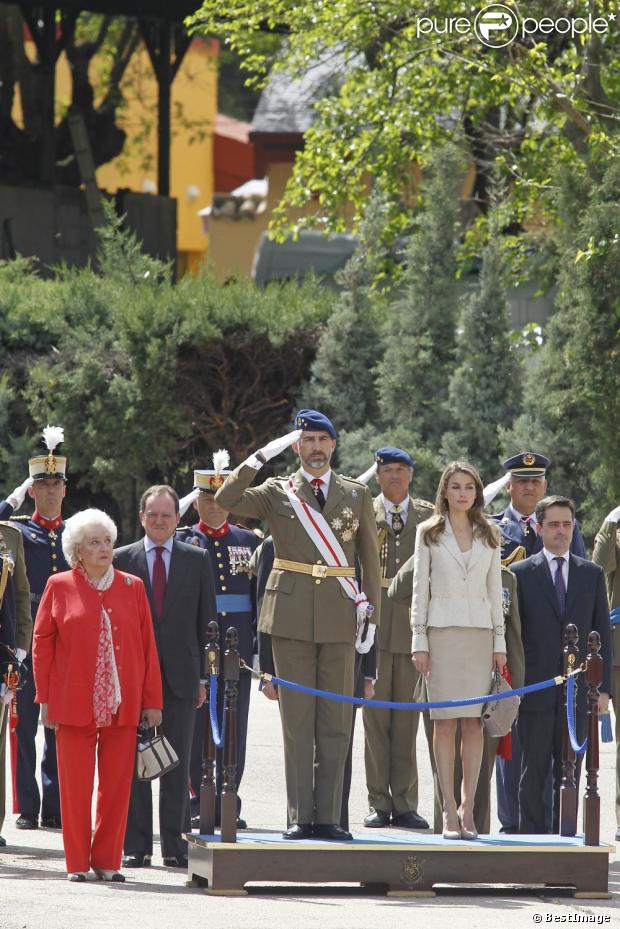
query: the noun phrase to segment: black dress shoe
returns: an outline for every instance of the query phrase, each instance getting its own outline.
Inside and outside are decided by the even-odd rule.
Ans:
[[[172,856],[163,858],[163,863],[165,867],[188,869],[188,860],[187,856]]]
[[[0,837],[0,848],[6,847],[7,844],[5,839],[1,836]]]
[[[124,867],[133,868],[150,867],[151,863],[151,856],[146,854],[138,853],[133,854],[129,854],[123,857],[122,863]]]
[[[239,830],[243,830],[247,829],[247,823],[245,820],[238,816],[236,822],[236,828]]]
[[[620,826],[616,831],[615,836],[615,840],[616,842],[620,842]],[[1,845],[1,841],[0,843]]]
[[[294,824],[281,834],[284,839],[295,840],[301,840],[308,839],[313,837],[313,828],[311,824]]]
[[[390,816],[388,813],[381,810],[372,810],[364,819],[364,826],[372,828],[382,828],[389,827],[390,823]]]
[[[339,824],[315,824],[313,828],[313,833],[316,838],[341,841],[348,841],[352,840],[352,834],[338,825]]]
[[[17,829],[26,830],[34,830],[38,828],[38,818],[31,816],[27,814],[21,814],[16,821],[15,825]]]
[[[50,817],[41,818],[41,827],[45,828],[54,829],[62,829],[61,818],[52,816]]]
[[[429,823],[415,811],[409,811],[392,817],[392,825],[398,827],[417,830],[429,828]]]

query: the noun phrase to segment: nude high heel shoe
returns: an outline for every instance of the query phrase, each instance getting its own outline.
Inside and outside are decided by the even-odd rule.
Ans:
[[[456,840],[461,839],[462,832],[460,828],[454,829],[449,829],[448,818],[448,813],[445,811],[443,811],[443,828],[442,835],[444,839],[451,840]],[[459,822],[458,817],[456,822]]]
[[[460,826],[460,837],[465,840],[474,840],[478,838],[478,832],[474,826],[473,830],[467,829],[463,824],[463,811],[461,807],[457,812],[458,817]]]

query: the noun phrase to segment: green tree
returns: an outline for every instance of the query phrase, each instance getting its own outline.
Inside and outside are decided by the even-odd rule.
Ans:
[[[300,404],[324,410],[347,430],[354,430],[374,420],[378,413],[378,402],[374,371],[381,348],[380,320],[387,309],[387,298],[382,286],[385,276],[387,254],[385,246],[386,208],[384,198],[376,192],[370,199],[355,251],[335,280],[341,289],[339,301],[320,338],[309,381],[300,395]]]
[[[550,478],[551,490],[573,496],[585,521],[585,533],[591,537],[608,510],[616,504],[620,482],[620,409],[619,396],[620,374],[620,299],[617,292],[620,269],[620,208],[617,195],[620,183],[620,166],[613,159],[597,178],[588,179],[571,171],[563,171],[557,209],[562,222],[558,236],[558,291],[556,309],[545,330],[544,342],[526,379],[522,414],[504,440],[504,452],[527,446],[548,454],[553,463]]]
[[[509,428],[518,413],[521,394],[521,369],[514,342],[510,336],[504,279],[505,271],[498,231],[495,231],[483,252],[478,287],[463,298],[458,331],[455,366],[449,381],[448,406],[453,425],[443,437],[443,453],[446,459],[466,458],[478,468],[486,483],[497,476],[501,458],[500,428]]]
[[[190,22],[204,34],[221,33],[240,57],[251,81],[264,83],[271,69],[283,70],[292,78],[305,73],[318,59],[340,62],[331,92],[316,100],[316,122],[307,133],[275,222],[280,231],[315,225],[319,218],[342,230],[347,224],[346,204],[355,204],[354,224],[361,222],[369,175],[397,202],[410,197],[414,186],[412,163],[424,166],[433,147],[460,132],[475,171],[471,205],[486,210],[491,167],[500,158],[511,181],[517,219],[529,208],[540,216],[555,166],[569,161],[585,165],[590,158],[618,151],[618,110],[620,102],[620,73],[616,67],[620,42],[617,17],[609,0],[592,0],[586,8],[598,22],[597,30],[584,32],[582,27],[542,32],[532,27],[532,20],[584,17],[583,0],[528,0],[527,6],[506,0],[520,21],[516,37],[499,48],[489,48],[473,30],[446,29],[446,20],[456,20],[453,0],[413,6],[408,0],[340,0],[336,3],[298,2],[230,0],[224,12],[220,0],[205,0]],[[265,46],[265,32],[287,39],[277,50]],[[478,8],[467,7],[462,13],[472,24]],[[394,225],[407,222],[401,211],[393,213]],[[301,219],[296,211],[301,206],[306,211]]]
[[[414,228],[407,245],[400,292],[391,306],[385,321],[383,357],[376,368],[381,418],[385,428],[405,427],[417,446],[439,452],[442,436],[452,422],[447,409],[448,373],[454,363],[457,295],[455,250],[457,234],[458,208],[457,186],[463,167],[459,151],[450,145],[437,150],[422,190],[421,208],[416,214]]]

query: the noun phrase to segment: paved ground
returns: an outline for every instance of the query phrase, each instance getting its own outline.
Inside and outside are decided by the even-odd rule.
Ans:
[[[14,828],[14,815],[9,815],[2,832],[9,846],[0,852],[0,929],[165,929],[207,926],[211,929],[238,929],[250,925],[280,929],[400,929],[416,920],[421,928],[450,925],[451,929],[522,927],[554,923],[620,925],[620,863],[614,851],[610,864],[610,899],[602,901],[575,901],[568,897],[536,896],[507,891],[502,895],[453,893],[429,899],[407,900],[365,896],[353,887],[339,891],[302,887],[261,888],[246,898],[206,897],[201,890],[184,887],[185,874],[163,868],[157,855],[150,869],[128,872],[126,885],[107,885],[95,881],[79,886],[66,881],[61,836],[53,831],[20,832]],[[246,771],[242,792],[244,815],[252,827],[280,829],[286,824],[280,726],[277,707],[255,692],[252,702]],[[614,744],[601,746],[602,841],[613,843],[615,830],[614,805]],[[363,831],[362,820],[367,808],[363,769],[363,729],[358,717],[351,806],[353,831]],[[418,742],[420,765],[420,812],[432,819],[432,784],[425,740],[421,733]]]

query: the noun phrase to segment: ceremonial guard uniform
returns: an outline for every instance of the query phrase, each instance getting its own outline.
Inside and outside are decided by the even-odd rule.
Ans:
[[[364,485],[329,471],[329,462],[336,444],[336,433],[329,419],[317,411],[301,411],[296,419],[297,432],[267,445],[232,472],[216,495],[217,504],[242,516],[264,519],[269,524],[275,547],[274,567],[268,579],[258,629],[271,635],[276,674],[284,679],[340,694],[353,695],[355,650],[370,649],[375,629],[368,622],[368,603],[373,604],[372,624],[378,617],[380,605],[380,577],[376,526],[370,493]],[[352,705],[279,688],[279,703],[283,730],[289,823],[285,838],[302,839],[313,835],[326,838],[350,838],[350,834],[337,825],[340,819],[344,768],[350,740]],[[289,480],[270,479],[258,487],[250,487],[263,463],[293,443],[303,465]],[[355,593],[355,562],[359,558],[364,591]],[[320,471],[315,490],[305,475]],[[338,549],[342,554],[334,559],[328,554]]]
[[[30,651],[33,626],[30,609],[30,592],[26,572],[22,535],[15,527],[5,523],[0,523],[0,832],[5,818],[6,740],[7,728],[14,719],[15,705],[11,700],[10,685],[11,681],[6,679],[9,672],[9,664],[13,673],[20,663],[19,659]],[[0,848],[7,844],[0,835]]]
[[[433,513],[433,504],[409,496],[395,505],[381,493],[373,502],[378,533],[382,579],[381,624],[376,637],[378,676],[375,686],[375,699],[384,701],[411,702],[419,676],[411,660],[410,602],[397,602],[388,598],[387,591],[392,580],[404,563],[413,555],[417,526]],[[418,796],[418,779],[416,745],[419,715],[402,711],[366,707],[363,712],[365,736],[365,765],[370,813],[365,819],[365,825],[383,827],[390,824],[419,829],[428,828],[428,822],[417,814]],[[380,474],[384,465],[401,465],[408,469],[406,485],[410,482],[414,464],[409,454],[398,448],[384,447],[376,452],[375,458]]]
[[[226,521],[216,529],[201,520],[193,526],[178,529],[176,534],[179,541],[198,546],[209,551],[215,582],[217,616],[220,629],[220,644],[223,656],[226,632],[230,626],[236,627],[239,637],[238,650],[241,658],[251,667],[256,641],[256,619],[255,586],[249,572],[249,562],[260,541],[254,532]],[[245,764],[248,719],[251,685],[251,674],[242,671],[239,678],[237,710],[237,754],[236,785],[239,790]],[[196,713],[190,768],[193,818],[199,815],[199,797],[202,774],[202,750],[207,708],[204,704]],[[194,470],[195,489],[201,494],[214,495],[230,472],[223,470]],[[222,769],[222,751],[218,749],[216,760],[216,819],[219,819]],[[224,695],[224,679],[220,673],[218,684],[218,719],[222,722]],[[242,802],[238,794],[238,810]]]
[[[534,505],[543,497],[546,490],[546,471],[552,462],[545,456],[534,452],[524,452],[511,457],[502,463],[510,477],[508,485],[511,502],[505,510],[489,517],[497,523],[501,534],[501,553],[502,565],[508,567],[542,550],[542,542],[535,528]],[[512,731],[511,758],[497,757],[496,767],[498,815],[502,832],[513,833],[518,832],[518,789],[521,772],[521,748],[515,723]],[[537,492],[529,504],[530,513],[525,515],[514,506],[514,484],[529,479],[535,479],[539,485]],[[581,557],[586,557],[585,546],[576,520],[570,551]],[[549,827],[551,827],[552,787],[551,772],[545,786],[546,807]]]
[[[39,705],[35,703],[35,691],[30,655],[27,660],[29,667],[25,685],[17,694],[17,708],[18,720],[15,733],[11,733],[11,755],[14,789],[14,811],[20,814],[16,824],[19,829],[37,829],[40,810],[42,826],[60,828],[61,820],[55,737],[55,730],[44,728],[44,746],[41,767],[42,797],[36,779],[36,739],[39,716]],[[13,516],[13,505],[6,500],[0,503],[0,519],[10,519],[10,525],[19,530],[22,536],[29,587],[31,614],[33,623],[48,577],[69,569],[63,554],[61,541],[64,523],[60,514],[54,519],[46,519],[35,510],[32,516]],[[66,458],[55,454],[56,446],[63,438],[62,430],[47,426],[45,433],[49,454],[37,456],[29,460],[29,473],[33,482],[52,480],[66,481]]]

